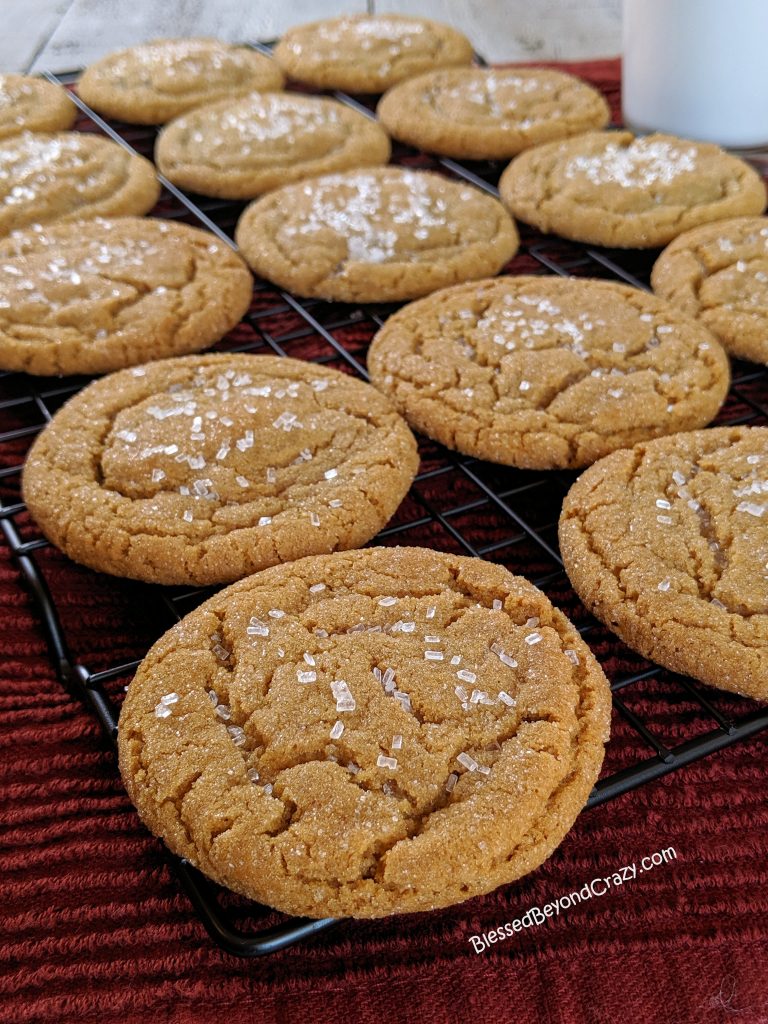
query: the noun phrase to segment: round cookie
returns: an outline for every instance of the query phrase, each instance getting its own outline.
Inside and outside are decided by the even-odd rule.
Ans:
[[[160,191],[153,165],[143,157],[131,153],[113,141],[96,135],[67,132],[45,134],[27,132],[0,142],[0,236],[34,225],[149,212],[158,200]]]
[[[274,58],[290,78],[323,89],[378,93],[407,78],[435,68],[468,65],[473,61],[473,46],[464,35],[447,25],[426,19],[389,13],[381,15],[351,15],[309,23],[289,29],[274,48]]]
[[[513,222],[499,202],[478,190],[432,173],[388,167],[325,176],[279,189],[249,205],[237,224],[236,239],[246,260],[259,275],[299,295],[349,302],[382,302],[412,299],[453,283],[497,273],[518,249],[518,236]]]
[[[583,467],[611,451],[645,439],[707,424],[716,414],[729,388],[729,364],[723,349],[706,329],[664,302],[637,289],[601,280],[517,275],[462,285],[439,291],[398,311],[386,321],[369,348],[368,365],[372,382],[390,398],[413,427],[449,447],[486,460],[530,469]]]
[[[532,584],[491,563],[417,548],[378,548],[305,559],[258,574],[218,593],[154,644],[129,687],[119,722],[119,762],[126,788],[148,827],[215,881],[287,913],[319,918],[329,915],[369,918],[448,906],[508,883],[539,866],[560,843],[583,806],[599,773],[610,724],[610,690],[600,667],[569,621]]]
[[[696,317],[712,331],[733,356],[761,363],[768,363],[768,217],[743,217],[693,229],[680,236],[664,250],[654,265],[651,281],[654,291],[687,314]]]
[[[255,93],[234,102],[229,100],[197,109],[172,121],[161,133],[156,144],[156,160],[159,170],[178,186],[206,195],[231,199],[250,199],[262,193],[300,179],[349,168],[386,164],[390,154],[389,139],[381,127],[369,118],[331,99],[282,93],[268,94]]]
[[[40,78],[18,74],[0,74],[0,140],[26,131],[38,131],[49,132],[69,129],[77,117],[77,108],[64,88]]]
[[[542,231],[583,242],[614,247],[650,248],[665,245],[682,232],[701,224],[736,216],[762,213],[766,204],[766,187],[757,172],[743,161],[712,144],[693,142],[659,134],[636,138],[629,131],[592,132],[563,141],[547,143],[520,154],[505,171],[499,183],[502,200],[517,217]]]
[[[102,373],[157,358],[199,351],[223,337],[247,311],[252,297],[252,276],[240,257],[211,234],[180,223],[142,218],[122,218],[114,220],[55,224],[47,228],[14,234],[0,241],[0,257],[4,272],[0,277],[0,368],[44,375]]]
[[[198,106],[258,90],[280,90],[284,83],[282,72],[270,58],[246,46],[236,46],[214,39],[194,38],[190,39],[160,39],[110,54],[88,67],[78,81],[77,90],[83,100],[102,115],[135,124],[161,124]]]
[[[515,67],[506,69],[462,68],[432,71],[400,83],[387,92],[377,106],[377,115],[393,137],[418,148],[460,159],[507,159],[531,146],[605,126],[610,118],[609,106],[598,91],[576,77],[558,71]]]
[[[768,699],[768,514],[768,427],[726,427],[674,435],[613,453],[584,472],[567,494],[560,522],[560,541],[565,567],[575,590],[591,611],[633,649],[661,665],[715,687],[764,700]]]
[[[44,534],[74,560],[107,573],[166,584],[208,584],[232,581],[270,565],[308,555],[360,546],[373,537],[397,509],[419,465],[414,437],[386,399],[365,383],[336,371],[292,359],[238,354],[208,354],[159,361],[112,374],[93,382],[58,411],[30,449],[23,476],[24,499]]]

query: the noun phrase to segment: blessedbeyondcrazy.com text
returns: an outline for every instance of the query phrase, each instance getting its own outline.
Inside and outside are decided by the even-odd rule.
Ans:
[[[650,855],[645,856],[604,876],[598,876],[576,889],[547,903],[541,907],[535,906],[530,908],[520,917],[505,923],[496,929],[470,936],[469,940],[477,954],[523,930],[542,924],[547,920],[558,916],[565,911],[590,899],[603,896],[636,879],[638,875],[653,870],[678,858],[676,850],[671,846]]]

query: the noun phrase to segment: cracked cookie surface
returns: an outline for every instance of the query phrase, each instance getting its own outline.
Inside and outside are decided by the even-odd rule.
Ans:
[[[348,168],[386,164],[390,154],[389,139],[381,127],[369,118],[331,99],[275,93],[250,95],[234,102],[230,100],[200,108],[171,122],[160,134],[156,147],[158,169],[176,185],[206,195],[234,199],[249,199],[269,190],[302,179]]]
[[[534,869],[550,855],[572,825],[599,773],[610,722],[610,692],[603,672],[573,626],[533,585],[492,563],[415,548],[377,548],[303,560],[264,571],[221,591],[154,644],[129,687],[119,724],[120,767],[128,791],[145,823],[177,853],[226,886],[285,912],[304,915],[374,917],[446,906],[489,891]]]
[[[109,54],[87,68],[77,83],[77,91],[83,100],[104,116],[138,124],[161,124],[198,106],[254,91],[280,90],[285,82],[282,73],[274,60],[246,46],[236,46],[215,39],[193,38],[189,39],[162,39]]]
[[[720,222],[691,230],[680,236],[664,250],[654,265],[651,281],[655,293],[708,326],[733,356],[761,363],[768,363],[768,217],[744,217]]]
[[[560,543],[566,570],[575,590],[591,611],[631,647],[657,663],[715,687],[764,700],[768,699],[768,427],[726,427],[675,435],[611,454],[583,473],[566,497],[560,522]]]
[[[362,14],[318,21],[289,29],[275,47],[274,58],[290,78],[325,89],[338,89],[353,92],[381,92],[398,82],[417,74],[438,67],[469,65],[473,58],[472,45],[466,37],[449,26],[426,19],[396,14],[373,16]]]
[[[54,221],[69,222],[93,218],[147,213],[156,203],[160,192],[153,165],[143,157],[132,154],[116,143],[96,135],[75,132],[43,133],[25,133],[0,141],[0,236],[38,224],[46,225]]]
[[[87,223],[56,224],[40,230],[15,233],[0,242],[0,368],[44,375],[102,373],[154,359],[197,351],[210,345],[231,329],[248,309],[252,294],[252,278],[242,259],[212,234],[182,224],[145,218],[122,218],[111,221],[96,219]]]
[[[270,565],[308,555],[361,546],[387,522],[403,498],[419,465],[415,439],[388,401],[367,384],[331,369],[287,358],[238,354],[210,354],[162,360],[115,373],[92,383],[62,407],[32,445],[23,474],[24,500],[45,535],[74,560],[107,573],[166,584],[206,584],[232,581]]]
[[[499,184],[502,199],[515,216],[545,232],[551,232],[570,239],[606,246],[648,248],[665,245],[681,233],[701,224],[736,216],[762,213],[766,204],[766,188],[758,173],[746,163],[712,144],[699,143],[659,134],[636,138],[626,131],[591,132],[563,141],[543,144],[521,154],[506,169]]]
[[[18,74],[0,74],[0,140],[27,131],[51,132],[69,129],[77,117],[77,108],[64,88],[37,77]]]
[[[587,465],[611,451],[647,438],[705,425],[715,416],[728,391],[729,361],[714,336],[664,301],[631,287],[599,280],[516,275],[456,286],[410,304],[390,317],[374,338],[367,356],[372,382],[390,398],[413,427],[449,447],[491,461],[527,468],[574,468]]]
[[[249,205],[237,224],[236,239],[245,258],[256,273],[299,295],[350,302],[398,301],[420,296],[447,285],[497,273],[518,249],[518,235],[513,222],[499,202],[476,189],[432,173],[387,167],[325,176],[281,188]]]
[[[558,71],[524,68],[504,69],[461,68],[429,72],[401,83],[389,90],[379,103],[376,114],[393,137],[416,147],[451,157],[469,159],[507,159],[531,146],[605,126],[610,117],[608,105],[598,91],[576,77]]]

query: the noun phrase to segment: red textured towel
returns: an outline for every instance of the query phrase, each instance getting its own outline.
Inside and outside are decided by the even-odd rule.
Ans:
[[[584,814],[554,856],[532,875],[487,897],[441,912],[366,923],[348,923],[264,960],[241,961],[220,951],[207,937],[168,867],[161,843],[149,836],[131,808],[116,772],[115,760],[86,711],[63,691],[54,677],[37,617],[3,548],[0,563],[0,647],[5,655],[0,685],[2,880],[0,1021],[73,1022],[301,1022],[513,1022],[517,1024],[691,1024],[768,1022],[768,830],[766,741],[757,737]],[[153,629],[130,604],[135,591],[74,568],[52,551],[40,556],[53,584],[66,580],[67,601],[62,613],[75,650],[93,667],[137,655],[152,637]],[[673,846],[678,858],[592,897],[542,924],[519,931],[477,954],[469,937],[497,929],[635,861]],[[618,62],[605,61],[564,66],[600,85],[617,108]],[[648,701],[663,711],[663,694]]]

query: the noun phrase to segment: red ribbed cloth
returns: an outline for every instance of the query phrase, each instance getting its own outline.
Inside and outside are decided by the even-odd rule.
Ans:
[[[91,716],[56,683],[36,611],[20,586],[19,575],[3,548],[0,566],[0,646],[4,654],[0,683],[2,762],[0,769],[2,886],[0,1020],[11,1022],[175,1022],[380,1024],[384,1022],[538,1024],[765,1024],[768,1020],[768,774],[765,736],[737,745],[584,814],[551,859],[526,879],[447,911],[368,922],[346,922],[312,940],[260,960],[240,960],[223,952],[208,938],[171,872],[161,843],[147,834],[124,793],[114,759]],[[130,589],[75,568],[54,552],[43,552],[48,577],[67,580],[67,599],[61,611],[75,651],[91,667],[140,654],[152,637],[152,622],[141,636]],[[469,938],[498,928],[599,878],[671,846],[678,857],[477,953]],[[565,66],[603,88],[618,115],[619,67],[615,60]]]

